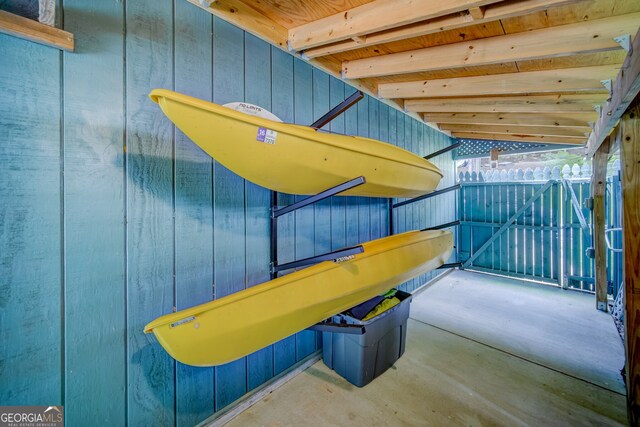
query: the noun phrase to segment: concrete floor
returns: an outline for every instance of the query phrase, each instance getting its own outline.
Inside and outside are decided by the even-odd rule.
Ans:
[[[230,422],[229,426],[393,426],[397,425],[436,426],[458,425],[471,426],[511,426],[626,425],[626,408],[622,382],[618,371],[623,361],[623,349],[611,318],[595,310],[593,296],[468,272],[453,272],[414,298],[408,329],[406,353],[392,368],[364,388],[353,386],[319,362],[273,392]]]

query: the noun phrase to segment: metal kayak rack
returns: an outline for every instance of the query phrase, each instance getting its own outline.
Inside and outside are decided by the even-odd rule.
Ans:
[[[325,199],[366,183],[366,177],[360,176],[286,206],[279,207],[277,203],[278,192],[271,191],[271,203],[270,226],[271,231],[270,248],[270,273],[271,279],[275,279],[280,272],[315,264],[320,262],[342,260],[364,252],[363,245],[353,246],[298,260],[281,264],[278,263],[277,239],[278,235],[278,218]],[[351,95],[309,126],[318,130],[323,127],[362,99],[364,95],[361,91],[357,91]],[[393,212],[396,208],[460,189],[459,184],[394,204],[393,199],[389,198],[389,235],[394,234],[393,225]],[[366,331],[363,326],[336,324],[329,321],[324,321],[307,329],[311,330],[361,335]],[[461,143],[457,143],[423,157],[427,160],[458,148]],[[454,221],[422,229],[426,230],[434,230],[458,226],[461,221]],[[461,263],[445,264],[439,268],[459,267]]]

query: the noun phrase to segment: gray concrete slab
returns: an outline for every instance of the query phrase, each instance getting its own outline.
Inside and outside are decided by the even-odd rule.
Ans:
[[[319,362],[238,416],[229,425],[248,426],[266,425],[275,426],[346,426],[359,425],[382,426],[400,425],[433,426],[461,425],[470,426],[509,426],[626,425],[626,403],[619,369],[624,362],[623,347],[610,316],[596,310],[593,296],[525,282],[462,271],[451,273],[413,298],[405,355],[389,370],[364,388],[356,388]]]
[[[363,388],[354,387],[319,362],[296,377],[241,414],[228,424],[232,426],[510,426],[554,426],[587,425],[609,426],[624,425],[626,418],[625,397],[587,382],[560,373],[499,350],[410,319],[408,328],[407,349],[404,355],[392,368]]]
[[[466,271],[455,271],[438,281],[415,297],[412,303],[411,317],[450,332],[466,337],[619,393],[626,393],[620,370],[624,365],[624,348],[611,316],[595,309],[595,299],[593,295],[517,280]]]

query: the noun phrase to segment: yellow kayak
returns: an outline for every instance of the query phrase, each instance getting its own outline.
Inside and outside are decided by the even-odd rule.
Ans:
[[[228,363],[260,349],[354,306],[403,282],[442,265],[450,256],[453,245],[452,235],[449,231],[432,230],[428,231],[413,231],[387,237],[363,244],[364,252],[341,262],[326,261],[210,302],[184,310],[159,317],[144,327],[144,333],[154,333],[160,343],[173,358],[185,364],[196,366],[213,366]]]
[[[416,197],[433,191],[442,177],[441,171],[430,162],[408,151],[377,140],[322,132],[310,127],[283,123],[255,116],[164,89],[154,89],[149,95],[152,100],[158,103],[166,116],[193,141],[213,158],[240,176],[258,185],[280,192],[295,194],[315,194],[357,177],[364,176],[367,182],[341,194],[375,197]]]

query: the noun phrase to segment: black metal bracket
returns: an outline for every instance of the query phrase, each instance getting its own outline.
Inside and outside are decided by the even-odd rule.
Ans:
[[[338,262],[348,260],[356,254],[363,253],[364,249],[362,245],[342,249],[319,255],[283,264],[271,264],[271,273],[274,274],[282,271],[314,264],[325,261],[334,261]]]
[[[341,324],[330,322],[321,322],[306,329],[311,330],[323,332],[339,333],[343,334],[362,335],[366,332],[365,327],[361,325]]]
[[[270,267],[270,273],[271,279],[275,279],[279,271],[312,264],[326,260],[335,260],[344,257],[348,257],[363,251],[362,246],[354,248],[349,248],[281,265],[277,263],[278,256],[277,249],[277,221],[278,217],[350,189],[366,182],[365,178],[362,176],[336,186],[292,204],[281,208],[277,208],[277,192],[271,191],[271,223],[270,256],[271,260]],[[319,119],[309,126],[318,130],[361,100],[364,96],[363,91],[357,91],[333,108]],[[352,252],[355,250],[359,250],[359,252]]]
[[[278,257],[277,248],[277,221],[279,217],[320,201],[337,194],[366,183],[365,177],[360,176],[319,193],[308,197],[290,205],[280,208],[277,207],[277,192],[271,192],[271,201],[272,205],[271,214],[271,243],[270,252],[271,256],[270,271],[271,279],[276,278],[278,272],[290,269],[314,264],[319,262],[347,257],[363,252],[362,246],[343,249],[325,254],[307,258],[280,265],[277,262]]]
[[[448,152],[453,150],[461,146],[461,142],[458,142],[442,149],[427,155],[423,157],[424,159],[428,160],[432,158]]]
[[[363,184],[367,182],[363,176],[359,177],[335,186],[315,195],[311,196],[285,207],[279,208],[273,207],[271,217],[276,218],[299,209],[308,205],[313,204],[327,198]]]
[[[447,263],[443,264],[436,269],[456,268],[462,268],[463,264],[464,263],[458,262],[454,262],[456,263]]]
[[[323,127],[356,103],[361,100],[364,96],[363,91],[356,91],[350,96],[313,123],[310,127],[318,129]]]
[[[444,223],[439,225],[426,228],[423,229],[419,231],[436,230],[457,226],[460,225],[460,220],[456,220],[448,223]]]
[[[460,188],[460,184],[456,184],[456,185],[432,192],[418,197],[400,202],[392,205],[392,208],[396,208],[417,202],[426,199],[433,197],[452,191],[459,190]]]

